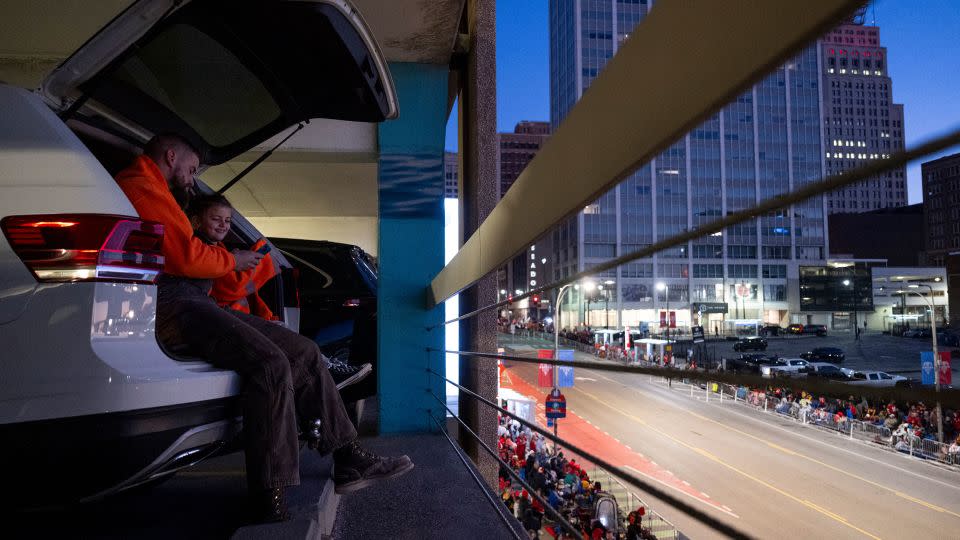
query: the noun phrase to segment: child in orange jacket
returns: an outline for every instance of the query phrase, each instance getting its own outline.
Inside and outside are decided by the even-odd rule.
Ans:
[[[210,295],[223,307],[251,314],[269,320],[278,320],[257,292],[265,283],[277,275],[278,271],[274,260],[268,252],[255,268],[242,272],[232,271],[214,280]],[[208,243],[223,246],[222,242],[232,226],[232,207],[226,198],[218,194],[199,195],[189,204],[188,215],[197,237]],[[256,251],[266,244],[266,239],[259,239],[251,249]]]

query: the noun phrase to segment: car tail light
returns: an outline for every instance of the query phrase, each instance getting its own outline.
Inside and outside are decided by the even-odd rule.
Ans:
[[[111,281],[153,283],[163,268],[164,258],[161,251],[164,226],[158,223],[146,222],[132,217],[94,214],[11,216],[0,221],[0,226],[14,251],[40,282]]]

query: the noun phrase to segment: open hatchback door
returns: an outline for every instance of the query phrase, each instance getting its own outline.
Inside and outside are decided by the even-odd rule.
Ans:
[[[314,118],[369,122],[378,122],[398,116],[396,93],[386,63],[377,44],[357,10],[347,0],[192,0],[138,0],[126,9],[49,75],[40,90],[50,106],[64,118],[79,120],[138,143],[157,133],[176,132],[186,137],[205,153],[205,164],[214,165],[227,161],[296,123]]]

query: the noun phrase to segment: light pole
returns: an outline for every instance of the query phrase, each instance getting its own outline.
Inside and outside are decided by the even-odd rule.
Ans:
[[[666,283],[660,282],[656,284],[656,289],[659,291],[665,291],[666,322],[665,339],[669,345],[669,333],[670,329],[669,318],[669,287]]]
[[[855,340],[859,340],[860,333],[857,318],[857,313],[856,306],[857,300],[856,295],[856,291],[855,287],[851,294],[852,300],[853,323],[855,332]],[[851,283],[850,279],[844,279],[842,283],[844,287],[850,287]]]
[[[560,318],[561,316],[561,301],[566,290],[572,286],[575,290],[579,290],[579,284],[568,284],[561,287],[558,292],[554,311],[555,315],[554,319],[555,337],[554,360],[558,360]],[[554,365],[552,372],[553,376],[552,378],[553,390],[558,390],[558,366]],[[553,419],[554,435],[557,438],[558,428],[558,419]],[[556,452],[556,443],[553,448]]]
[[[930,300],[928,301],[921,293],[912,290],[904,291],[915,294],[923,300],[930,308],[930,315],[932,339],[932,347],[934,362],[934,370],[935,390],[939,395],[940,389],[940,369],[941,363],[938,351],[935,311],[935,304],[933,301],[933,291],[932,286],[925,284],[909,284],[907,289],[916,289],[922,286],[927,287],[930,293]],[[938,441],[943,443],[943,425],[940,401],[938,396],[936,407],[937,424],[938,434]]]

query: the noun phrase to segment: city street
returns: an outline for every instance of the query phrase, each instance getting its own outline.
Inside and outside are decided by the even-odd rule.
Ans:
[[[731,525],[762,539],[787,535],[814,538],[953,538],[960,525],[960,474],[863,443],[802,426],[728,402],[704,401],[702,391],[691,397],[688,387],[677,384],[670,388],[647,377],[577,369],[575,387],[564,389],[570,417],[560,422],[559,436],[569,436],[621,467],[626,466]],[[716,535],[706,527],[639,490],[637,494],[691,538],[710,538]],[[536,388],[536,365],[513,364],[508,370],[514,389],[542,402],[547,389]],[[594,429],[585,431],[579,423],[587,423]]]

